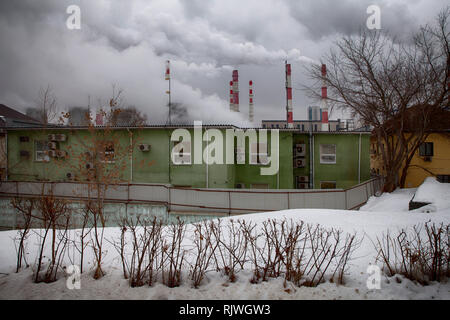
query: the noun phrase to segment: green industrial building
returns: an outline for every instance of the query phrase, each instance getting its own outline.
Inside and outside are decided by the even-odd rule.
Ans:
[[[178,142],[170,140],[175,129],[186,129],[194,138],[195,132],[194,126],[176,126],[151,125],[142,127],[93,127],[51,127],[3,128],[3,136],[6,153],[6,173],[4,179],[12,181],[83,181],[87,179],[84,172],[89,165],[89,160],[84,156],[92,147],[92,134],[110,141],[103,153],[112,156],[103,162],[105,167],[117,171],[117,178],[119,182],[140,183],[159,183],[182,187],[202,188],[327,189],[340,188],[345,189],[370,179],[369,131],[308,132],[291,129],[279,129],[279,169],[277,174],[262,176],[260,168],[271,166],[261,160],[260,146],[251,145],[250,140],[246,137],[244,149],[234,148],[233,158],[245,156],[245,164],[230,163],[214,164],[199,163],[195,155],[195,141],[182,149],[183,162],[176,164],[171,157],[171,150]],[[200,130],[202,136],[211,131],[218,132],[225,138],[228,130],[235,130],[240,128],[226,125],[204,125]],[[272,130],[267,130],[267,149],[270,155]],[[202,155],[210,141],[202,141],[201,148]],[[225,160],[227,149],[224,142],[223,150]],[[249,163],[252,158],[257,159],[255,164]]]

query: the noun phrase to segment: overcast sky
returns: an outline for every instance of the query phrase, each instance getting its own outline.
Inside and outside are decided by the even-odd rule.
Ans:
[[[35,105],[40,88],[50,85],[61,109],[88,105],[88,95],[93,109],[105,104],[112,91],[112,83],[123,89],[123,97],[126,105],[133,105],[147,114],[151,123],[165,122],[167,115],[167,83],[164,79],[164,61],[170,58],[172,78],[172,101],[187,105],[189,121],[200,120],[210,123],[232,123],[245,126],[248,113],[248,80],[254,81],[255,121],[258,125],[261,119],[285,119],[284,59],[292,64],[292,77],[294,89],[306,82],[304,67],[319,60],[331,47],[334,40],[344,35],[353,34],[366,25],[367,7],[373,3],[381,8],[381,28],[399,36],[412,33],[421,24],[431,22],[448,1],[442,0],[342,0],[336,1],[314,0],[134,0],[0,0],[0,102],[21,111]],[[236,68],[240,71],[240,115],[229,112],[228,95],[231,72]],[[293,90],[294,119],[306,119],[306,108],[319,102],[309,100],[301,90]],[[81,8],[81,30],[70,30],[65,26],[68,15],[65,10],[71,3]]]

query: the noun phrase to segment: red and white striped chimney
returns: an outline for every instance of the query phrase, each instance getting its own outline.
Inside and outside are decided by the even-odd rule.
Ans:
[[[289,128],[293,128],[293,116],[292,101],[292,97],[291,76],[291,65],[287,64],[287,60],[285,64],[286,82],[286,95],[287,101],[286,105],[287,119],[287,127]]]
[[[165,76],[165,80],[170,80],[170,62],[168,59],[166,62],[166,69]]]
[[[251,79],[249,82],[249,121],[252,122],[253,122],[254,118],[254,113],[253,96],[253,83]]]
[[[230,81],[230,103],[229,101],[230,105],[230,110],[233,111],[234,111],[234,103],[233,86],[233,81]]]
[[[233,100],[234,106],[234,110],[235,112],[239,112],[239,93],[238,74],[238,70],[233,70],[232,76],[233,84],[233,90],[234,102]]]
[[[329,131],[328,115],[327,94],[326,78],[327,74],[326,65],[324,64],[323,63],[321,69],[323,81],[322,88],[321,110],[322,114],[322,131]]]

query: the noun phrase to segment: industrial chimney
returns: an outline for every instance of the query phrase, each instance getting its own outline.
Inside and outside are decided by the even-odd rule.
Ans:
[[[229,101],[230,105],[230,110],[233,111],[234,111],[234,104],[233,87],[233,81],[230,81],[230,103]]]
[[[292,101],[292,97],[291,76],[291,65],[287,64],[287,60],[285,64],[286,82],[286,102],[287,122],[287,127],[289,128],[293,128],[293,118]]]
[[[235,112],[239,112],[239,93],[238,74],[238,70],[233,70],[232,75],[233,87],[232,85],[233,91],[233,98],[234,110]]]
[[[329,131],[328,114],[327,95],[326,76],[327,76],[326,65],[324,64],[323,63],[321,69],[323,81],[322,88],[321,110],[322,114],[322,131]]]
[[[253,96],[253,83],[251,79],[249,82],[249,121],[252,122],[253,122],[254,118],[254,113]]]

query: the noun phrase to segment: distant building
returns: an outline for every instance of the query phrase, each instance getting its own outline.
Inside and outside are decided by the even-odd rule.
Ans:
[[[0,104],[0,127],[26,127],[35,126],[40,124],[40,122],[34,118],[28,116],[5,105]]]
[[[406,174],[405,188],[415,188],[421,185],[426,177],[436,177],[437,180],[444,183],[450,183],[450,112],[445,109],[429,121],[432,125],[425,140],[414,153]],[[370,141],[371,145],[370,150],[371,157],[370,161],[372,174],[382,176],[386,176],[386,168],[382,156],[382,150],[378,144],[375,132],[373,132]],[[409,114],[414,116],[421,117],[421,113],[416,113],[410,112]],[[406,138],[409,138],[408,127],[406,123]],[[403,167],[398,171],[398,176],[401,178]],[[392,136],[393,141],[396,141],[397,136]],[[384,142],[381,147],[385,147]]]
[[[294,120],[293,125],[294,123],[294,129],[300,131],[307,132],[311,131],[313,132],[317,132],[321,131],[322,126],[322,120]],[[282,129],[287,128],[287,124],[285,120],[262,120],[262,128],[269,129]],[[342,130],[341,126],[342,124],[340,120],[329,120],[329,131],[338,131]]]
[[[40,125],[40,122],[32,118],[5,105],[0,104],[0,180],[4,180],[7,175],[7,168],[8,164],[7,159],[7,131],[3,128],[10,127],[28,127],[33,126]]]
[[[88,108],[86,107],[71,107],[69,110],[69,125],[76,126],[86,126],[90,124],[90,121],[88,117],[90,116],[90,112]]]

